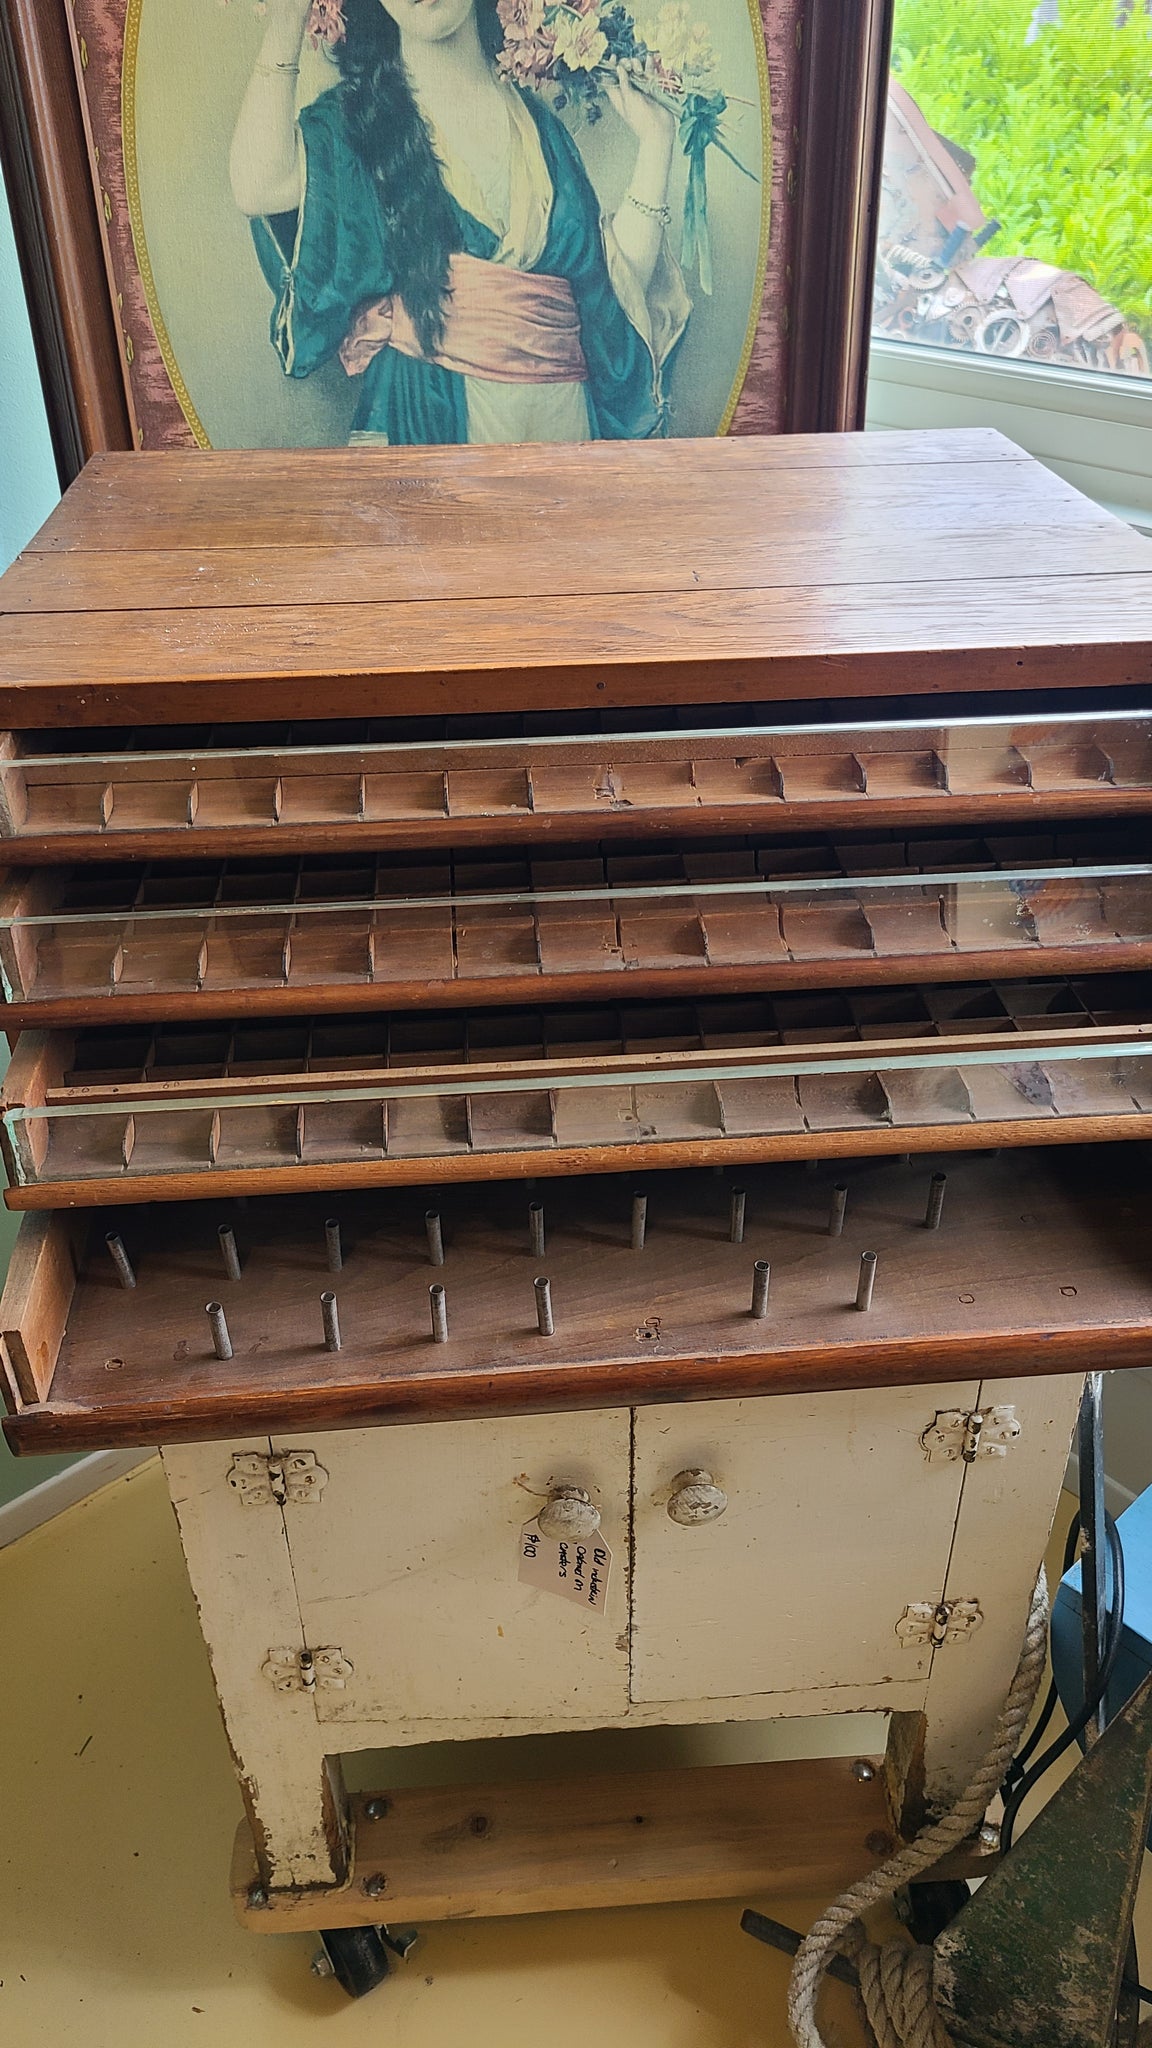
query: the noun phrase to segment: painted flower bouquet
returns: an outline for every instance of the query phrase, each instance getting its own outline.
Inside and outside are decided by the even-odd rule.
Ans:
[[[345,39],[346,29],[341,0],[312,0],[306,32],[313,49],[333,48]],[[267,14],[266,0],[254,0],[253,12],[259,17]],[[232,0],[218,0],[218,6],[228,7]]]
[[[340,0],[313,0],[307,31],[314,47],[326,46],[333,47],[345,39],[346,29]]]
[[[716,58],[706,26],[691,21],[687,0],[665,0],[651,20],[638,20],[620,0],[498,0],[497,13],[504,31],[504,45],[497,59],[498,70],[523,88],[549,91],[558,110],[570,104],[591,123],[601,118],[606,104],[605,83],[622,68],[633,86],[669,106],[677,114],[680,145],[688,161],[681,254],[685,267],[694,265],[702,292],[713,290],[707,207],[706,160],[708,148],[717,146],[745,175],[752,176],[723,140],[720,124],[730,102],[715,84]]]

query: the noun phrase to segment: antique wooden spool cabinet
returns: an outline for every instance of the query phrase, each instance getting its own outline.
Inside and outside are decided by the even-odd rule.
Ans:
[[[991,433],[581,447],[98,458],[0,586],[0,968],[15,1047],[1,1106],[10,1206],[26,1211],[1,1310],[8,1439],[17,1452],[160,1445],[248,1812],[233,1882],[253,1928],[326,1927],[838,1882],[874,1866],[925,1803],[946,1801],[985,1746],[1014,1663],[1086,1370],[1152,1363],[1147,1140],[1152,1128],[1152,547]],[[511,1786],[344,1790],[340,1756],[442,1739],[829,1715],[828,1758]],[[891,1715],[886,1770],[860,1760],[849,1715]]]

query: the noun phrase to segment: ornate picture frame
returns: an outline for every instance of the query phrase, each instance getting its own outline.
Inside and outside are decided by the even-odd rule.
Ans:
[[[245,1],[185,0],[148,18],[151,0],[0,0],[0,99],[4,160],[61,475],[67,480],[99,448],[333,444],[348,439],[352,401],[340,363],[326,364],[310,389],[290,388],[268,346],[265,279],[249,259],[248,230],[223,198],[224,128],[208,137],[215,184],[197,187],[193,164],[181,189],[204,197],[180,214],[171,198],[181,179],[156,176],[170,134],[155,105],[171,21],[186,44],[172,49],[172,74],[193,103],[196,87],[180,61],[194,35],[215,46],[224,83],[210,118],[231,124],[262,25]],[[861,425],[891,0],[693,0],[693,12],[720,24],[730,125],[720,130],[721,149],[709,150],[716,281],[688,271],[689,338],[674,372],[681,388],[656,430],[676,433],[822,431]],[[595,135],[568,117],[595,181],[612,191],[613,117]],[[236,306],[213,270],[219,242],[228,244],[218,277],[241,279]],[[679,166],[665,212],[671,220],[692,167]],[[741,56],[739,20],[750,3],[754,27]],[[227,367],[228,389],[212,385],[216,360]],[[653,431],[646,415],[618,435]],[[194,278],[183,299],[174,278]],[[677,220],[668,240],[682,254]]]

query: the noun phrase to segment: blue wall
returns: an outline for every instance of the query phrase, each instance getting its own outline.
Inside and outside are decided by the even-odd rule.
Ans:
[[[59,495],[56,474],[6,197],[0,188],[0,569],[6,567],[51,511]]]
[[[0,570],[4,569],[49,514],[60,496],[6,197],[0,183]],[[12,1459],[5,1446],[0,1448],[0,1503],[30,1488],[72,1460],[56,1458]],[[0,1209],[0,1273],[6,1265],[18,1223],[18,1217]],[[6,1063],[7,1044],[0,1042],[0,1063]]]

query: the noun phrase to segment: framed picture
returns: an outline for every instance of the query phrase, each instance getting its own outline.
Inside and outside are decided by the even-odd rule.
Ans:
[[[890,0],[0,0],[5,161],[63,474],[99,447],[228,447],[628,438],[833,429],[860,424]]]

